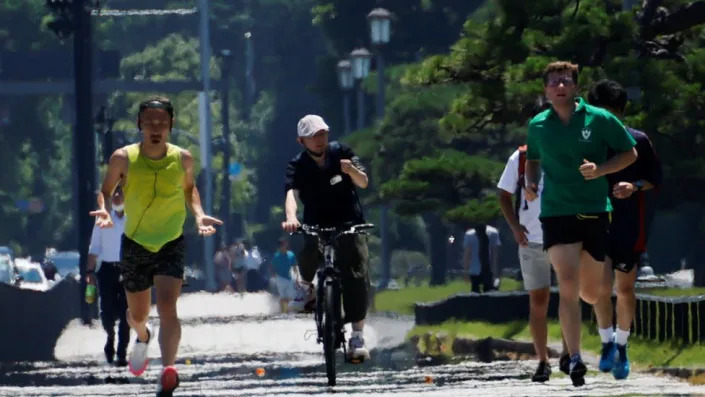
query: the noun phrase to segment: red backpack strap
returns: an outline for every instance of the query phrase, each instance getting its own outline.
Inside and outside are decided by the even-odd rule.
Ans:
[[[523,145],[518,147],[519,154],[518,169],[518,174],[516,194],[515,205],[515,213],[518,219],[519,215],[519,210],[523,199],[522,196],[522,189],[524,188],[525,166],[526,157],[527,145]]]
[[[525,171],[525,165],[526,157],[527,145],[523,145],[518,147],[519,153],[519,165],[518,163],[519,176],[521,177],[524,175]]]

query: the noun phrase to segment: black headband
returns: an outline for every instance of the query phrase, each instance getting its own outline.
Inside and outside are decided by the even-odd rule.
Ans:
[[[173,107],[171,103],[167,103],[157,100],[151,100],[147,101],[141,103],[139,107],[139,113],[148,108],[157,109],[162,109],[167,111],[173,119]]]

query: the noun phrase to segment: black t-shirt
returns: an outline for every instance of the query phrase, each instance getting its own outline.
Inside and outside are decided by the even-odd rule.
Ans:
[[[285,192],[291,189],[298,190],[300,199],[304,206],[303,224],[316,225],[326,227],[335,227],[350,223],[358,224],[365,223],[361,204],[354,184],[350,176],[341,171],[340,159],[349,159],[357,169],[366,172],[360,160],[348,146],[337,142],[331,142],[327,148],[324,167],[319,167],[309,154],[303,151],[293,158],[288,164],[286,172]]]
[[[636,192],[626,199],[618,199],[613,196],[613,187],[620,182],[628,182],[633,183],[639,180],[647,180],[657,188],[662,182],[662,166],[647,135],[642,132],[627,127],[627,130],[636,142],[637,160],[629,166],[618,172],[606,176],[609,183],[609,195],[613,208],[612,221],[610,226],[611,234],[610,238],[614,241],[622,242],[623,245],[634,246],[637,251],[642,251],[647,241],[651,222],[655,213],[655,207],[652,196],[653,190]],[[615,153],[610,151],[607,158],[612,157]]]

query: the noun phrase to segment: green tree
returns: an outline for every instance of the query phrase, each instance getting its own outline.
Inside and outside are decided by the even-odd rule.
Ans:
[[[423,86],[458,84],[468,87],[467,92],[455,100],[451,110],[441,119],[441,125],[454,133],[458,141],[467,141],[469,152],[495,157],[502,151],[506,155],[523,136],[523,125],[535,97],[542,94],[542,69],[552,60],[569,60],[581,65],[580,84],[585,89],[598,79],[609,77],[629,88],[631,100],[627,110],[626,124],[648,132],[665,165],[667,195],[661,195],[660,202],[663,209],[688,201],[702,202],[705,197],[701,190],[690,188],[704,183],[703,144],[703,113],[705,98],[702,91],[705,29],[705,1],[668,1],[648,0],[631,10],[621,10],[621,1],[590,2],[543,0],[528,2],[499,1],[498,13],[486,21],[469,18],[465,25],[463,37],[452,46],[449,54],[426,58],[421,67],[408,73],[405,80],[408,84]],[[694,249],[691,263],[698,261]]]
[[[321,28],[329,45],[327,51],[319,59],[317,67],[317,80],[313,89],[323,100],[323,110],[335,130],[342,131],[343,122],[339,104],[341,94],[338,86],[335,68],[338,61],[349,57],[350,51],[359,46],[366,46],[371,51],[369,27],[366,19],[369,12],[376,7],[384,7],[393,14],[390,43],[383,48],[387,65],[415,62],[430,54],[444,53],[453,42],[458,39],[464,21],[481,7],[487,1],[483,0],[391,0],[380,2],[373,0],[316,0],[312,11],[314,24]],[[367,101],[366,114],[373,114],[372,101]]]
[[[405,215],[423,215],[429,229],[432,267],[431,285],[445,284],[447,258],[445,257],[448,228],[445,222],[451,222],[466,226],[481,222],[485,223],[497,217],[499,211],[494,194],[493,183],[498,177],[503,167],[502,163],[480,156],[474,156],[448,149],[441,152],[436,157],[426,157],[408,161],[397,179],[391,180],[382,185],[382,195],[396,200],[396,211]]]
[[[4,98],[0,104],[9,117],[0,126],[0,166],[3,171],[0,177],[0,224],[5,225],[0,231],[0,244],[10,244],[22,255],[30,254],[36,257],[42,253],[47,245],[72,246],[72,234],[68,232],[72,226],[72,187],[70,126],[61,119],[60,114],[64,100],[59,97],[18,96]],[[20,51],[30,49],[58,49],[60,44],[51,32],[44,29],[37,21],[41,21],[45,12],[43,3],[11,1],[0,3],[0,51]],[[39,199],[43,204],[43,208],[39,208],[39,212],[25,211],[20,208],[28,199]],[[36,70],[43,65],[28,65]]]

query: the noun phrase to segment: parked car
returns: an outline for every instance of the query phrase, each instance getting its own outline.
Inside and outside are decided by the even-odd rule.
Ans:
[[[0,246],[0,255],[6,255],[10,257],[11,261],[14,261],[15,258],[13,250],[8,246]]]
[[[23,289],[28,289],[38,291],[46,291],[50,289],[52,285],[46,278],[39,263],[32,262],[24,258],[17,258],[15,261],[15,266],[19,275],[20,279],[19,287]]]
[[[0,255],[0,283],[3,283],[11,285],[18,285],[20,281],[15,271],[11,257],[8,255]]]
[[[80,273],[79,266],[80,254],[76,251],[58,251],[52,250],[52,252],[48,252],[45,256],[45,258],[52,261],[56,267],[61,278],[66,277],[70,275],[76,279],[77,281],[80,280]]]

